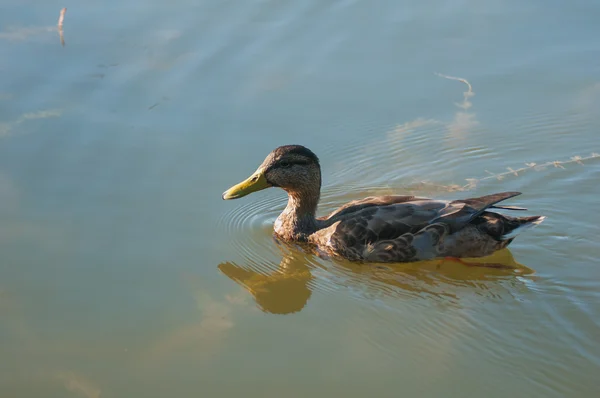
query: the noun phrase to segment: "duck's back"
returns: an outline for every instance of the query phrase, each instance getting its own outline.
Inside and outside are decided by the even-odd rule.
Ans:
[[[501,238],[524,223],[536,221],[537,217],[516,218],[485,211],[489,207],[516,210],[525,210],[521,208],[498,206],[493,206],[498,202],[520,194],[516,192],[507,192],[482,197],[451,201],[409,196],[389,196],[371,197],[348,203],[321,220],[326,227],[311,235],[311,241],[323,250],[353,260],[364,260],[380,262],[393,262],[414,261],[449,255],[457,257],[486,255],[507,245],[511,241]]]

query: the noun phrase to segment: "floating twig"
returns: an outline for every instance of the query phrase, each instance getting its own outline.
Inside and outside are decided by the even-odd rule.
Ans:
[[[62,47],[63,46],[64,48],[65,44],[63,29],[63,24],[65,15],[67,8],[62,8],[60,12],[60,13],[57,25],[59,35]]]
[[[467,99],[475,95],[472,86],[469,81],[463,78],[445,75],[440,73],[435,72],[435,75],[446,79],[458,81],[463,83],[467,86],[468,90],[463,93],[463,101],[460,103],[454,103],[459,107],[466,110],[470,108],[473,104]]]
[[[467,85],[468,87],[468,89],[467,94],[468,92],[470,97],[471,96],[473,92],[471,84],[465,79],[463,78],[450,76],[435,72],[436,75],[447,79],[459,81]]]
[[[63,24],[65,15],[67,8],[62,8],[60,12],[59,18],[58,21],[58,27],[61,28],[63,27]]]

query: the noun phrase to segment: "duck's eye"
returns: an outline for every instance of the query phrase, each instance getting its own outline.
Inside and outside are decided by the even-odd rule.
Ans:
[[[285,161],[281,162],[280,161],[279,167],[284,168],[288,168],[292,166],[293,164],[289,162]]]

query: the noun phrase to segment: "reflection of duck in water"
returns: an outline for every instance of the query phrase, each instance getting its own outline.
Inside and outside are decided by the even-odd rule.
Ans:
[[[485,257],[474,259],[463,259],[463,264],[485,265],[490,263],[494,267],[465,267],[461,264],[436,260],[399,264],[395,267],[366,267],[360,264],[343,261],[334,263],[334,276],[329,282],[338,283],[346,287],[351,286],[359,290],[367,290],[371,293],[387,295],[433,296],[456,301],[460,286],[475,287],[480,290],[500,290],[499,280],[516,281],[512,278],[515,274],[524,275],[532,273],[530,269],[516,262],[508,249],[503,249]],[[251,294],[262,311],[275,314],[286,314],[301,311],[309,300],[315,283],[312,271],[320,266],[310,261],[310,256],[291,248],[282,259],[278,270],[267,275],[229,262],[219,264],[219,270],[244,288]]]
[[[526,210],[522,208],[497,205],[502,201],[520,194],[516,192],[499,193],[481,197],[450,201],[407,196],[390,196],[370,197],[347,204],[325,217],[315,218],[321,187],[321,172],[318,157],[307,148],[296,144],[277,148],[269,154],[254,174],[243,182],[231,188],[223,194],[223,199],[235,199],[269,187],[280,187],[288,193],[288,205],[275,222],[274,231],[279,240],[295,242],[305,242],[316,248],[319,252],[356,261],[381,262],[409,262],[444,257],[482,257],[504,248],[523,230],[541,223],[544,216],[513,217],[489,211],[489,209]]]
[[[233,263],[228,262],[218,265],[220,271],[239,284],[252,294],[258,305],[265,312],[277,314],[285,314],[300,311],[307,303],[311,295],[308,284],[313,278],[307,263],[307,259],[301,256],[288,255],[282,259],[278,271],[268,275],[240,267]]]

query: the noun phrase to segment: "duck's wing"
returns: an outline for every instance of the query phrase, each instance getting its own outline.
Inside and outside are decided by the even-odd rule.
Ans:
[[[386,195],[382,196],[373,196],[358,200],[352,201],[340,207],[323,218],[323,219],[332,221],[343,218],[351,214],[359,212],[364,209],[384,206],[420,200],[431,200],[428,198],[412,196],[392,195]]]
[[[437,209],[440,213],[434,216],[434,220],[447,217],[449,221],[468,220],[480,214],[488,208],[502,209],[507,210],[527,210],[526,208],[511,206],[498,205],[499,202],[521,194],[520,192],[504,192],[485,196],[460,200],[449,201],[443,200],[436,200],[424,197],[397,195],[374,196],[349,202],[321,219],[330,221],[330,224],[336,221],[355,217],[368,216],[375,213],[372,210],[385,207],[390,210],[387,206],[402,204],[411,204],[414,206],[402,207],[393,206],[393,209],[401,213],[394,215],[403,218],[405,217],[404,210],[412,214],[414,209],[421,207],[428,210]],[[386,213],[388,219],[392,216]],[[368,209],[371,211],[363,212]]]
[[[476,198],[448,201],[404,196],[371,198],[361,201],[352,202],[328,217],[334,222],[320,234],[336,250],[344,250],[346,257],[364,258],[366,252],[383,245],[379,250],[393,251],[392,255],[404,260],[416,257],[423,258],[434,253],[435,247],[446,234],[458,231],[489,208],[504,200],[520,194],[519,192],[506,192]]]

